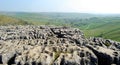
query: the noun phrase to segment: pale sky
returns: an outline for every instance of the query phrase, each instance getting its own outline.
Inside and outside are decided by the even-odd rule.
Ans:
[[[87,13],[119,13],[120,15],[120,0],[0,0],[0,11],[12,11],[27,12],[72,12]]]

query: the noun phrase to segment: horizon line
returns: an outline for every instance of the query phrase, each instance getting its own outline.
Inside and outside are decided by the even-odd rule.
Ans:
[[[94,14],[105,15],[103,14],[108,15],[110,15],[108,14],[113,15],[120,15],[120,13],[99,13],[87,12],[71,12],[59,11],[44,11],[46,12],[41,11],[37,12],[39,11],[0,11],[1,12],[6,12],[10,13],[8,12],[12,13],[16,13],[14,12],[19,13],[72,13],[85,14]]]

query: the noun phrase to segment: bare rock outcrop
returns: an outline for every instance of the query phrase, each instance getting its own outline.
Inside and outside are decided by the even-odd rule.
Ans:
[[[110,65],[115,64],[116,65],[120,65],[120,51],[119,47],[118,47],[120,43],[110,40],[107,39],[107,40],[100,38],[91,38],[93,39],[89,41],[91,41],[90,44],[88,44],[85,46],[92,50],[95,55],[97,56],[98,60],[98,64],[101,65]]]
[[[116,65],[120,65],[120,43],[108,39],[96,38],[92,38],[88,39],[84,37],[84,35],[79,29],[75,28],[66,27],[50,26],[35,26],[31,25],[23,26],[18,25],[20,26],[0,26],[0,64],[5,64],[12,65],[10,64],[23,65],[110,65],[114,64]]]

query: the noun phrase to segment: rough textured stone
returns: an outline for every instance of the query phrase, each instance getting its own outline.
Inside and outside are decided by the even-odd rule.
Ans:
[[[20,26],[0,26],[0,64],[5,64],[12,65],[10,64],[23,65],[120,65],[120,43],[118,42],[107,39],[97,38],[90,38],[88,39],[84,37],[84,35],[79,29],[67,27],[49,26],[36,26],[30,25],[26,26],[22,26],[18,25]]]

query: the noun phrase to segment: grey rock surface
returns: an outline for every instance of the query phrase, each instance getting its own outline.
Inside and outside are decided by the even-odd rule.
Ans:
[[[10,64],[21,65],[120,65],[120,43],[118,42],[107,39],[97,38],[90,38],[88,39],[84,37],[84,35],[79,29],[75,28],[66,27],[60,26],[62,27],[54,26],[44,26],[46,25],[40,26],[34,26],[32,25],[22,26],[18,25],[20,26],[0,26],[0,64],[5,64],[12,65]]]

